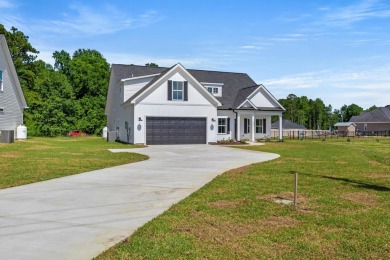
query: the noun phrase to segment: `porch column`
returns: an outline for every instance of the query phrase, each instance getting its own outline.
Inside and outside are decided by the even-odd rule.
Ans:
[[[283,140],[283,136],[282,121],[282,115],[279,115],[279,140]]]
[[[236,128],[237,132],[237,141],[240,141],[240,114],[241,113],[237,112],[237,119],[236,126],[237,130]]]
[[[254,142],[255,140],[255,112],[252,112],[252,116],[251,121],[252,123],[251,128],[251,141]]]

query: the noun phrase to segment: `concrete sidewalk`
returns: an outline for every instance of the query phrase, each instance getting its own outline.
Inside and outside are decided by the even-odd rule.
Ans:
[[[278,155],[211,145],[172,145],[170,146],[154,146],[137,149],[113,150],[113,152],[136,152],[150,156],[150,160],[85,173],[17,187],[0,190],[0,259],[90,259],[132,234],[137,229],[210,181],[215,177],[227,170],[258,162],[275,159]]]

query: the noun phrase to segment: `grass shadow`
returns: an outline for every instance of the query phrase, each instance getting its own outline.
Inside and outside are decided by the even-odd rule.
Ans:
[[[390,188],[389,187],[372,184],[366,183],[361,182],[353,180],[347,178],[343,178],[331,176],[321,176],[322,178],[340,181],[344,182],[344,183],[353,185],[358,187],[361,188],[369,189],[379,191],[389,192],[390,190]]]

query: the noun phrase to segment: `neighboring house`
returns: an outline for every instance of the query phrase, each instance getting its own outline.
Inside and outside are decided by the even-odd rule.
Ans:
[[[297,137],[304,134],[303,130],[304,132],[306,129],[307,128],[303,125],[297,124],[290,121],[291,120],[282,119],[282,124],[281,124],[283,131],[282,130],[283,136],[287,136],[291,137],[291,136],[295,137],[296,136]],[[276,137],[279,136],[280,121],[278,120],[274,122],[271,124],[272,137]]]
[[[283,119],[282,122],[282,126],[283,130],[306,130],[306,127],[303,125],[298,124],[294,123],[289,120],[285,119]],[[279,129],[280,122],[278,120],[271,124],[271,129]]]
[[[343,137],[351,137],[355,136],[356,128],[356,124],[352,122],[339,122],[334,125],[338,130],[338,136]]]
[[[16,129],[18,125],[23,124],[23,111],[27,106],[17,75],[4,35],[0,35],[0,130],[14,130],[16,134]]]
[[[119,140],[130,143],[145,144],[203,144],[210,143],[225,139],[247,139],[253,141],[258,138],[263,138],[271,135],[271,116],[276,115],[281,119],[284,108],[264,86],[256,84],[246,73],[236,73],[185,69],[180,63],[170,68],[112,64],[111,73],[105,113],[107,114],[108,128],[112,131],[117,131]]]
[[[353,116],[348,122],[352,122],[356,124],[356,129],[358,132],[377,131],[386,131],[390,130],[390,107],[380,107],[370,112],[363,112],[361,115],[357,116]]]

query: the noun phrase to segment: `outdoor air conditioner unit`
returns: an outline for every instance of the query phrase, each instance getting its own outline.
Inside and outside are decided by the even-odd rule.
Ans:
[[[0,143],[13,143],[14,141],[14,130],[0,130]]]

